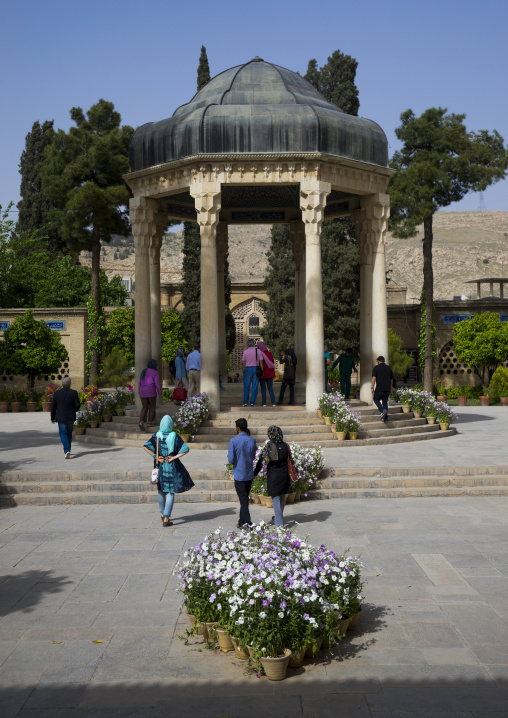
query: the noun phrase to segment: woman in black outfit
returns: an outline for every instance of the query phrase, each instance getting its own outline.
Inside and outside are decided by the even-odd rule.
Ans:
[[[284,527],[284,522],[283,513],[285,501],[285,495],[290,492],[290,479],[288,471],[288,466],[289,450],[288,446],[283,440],[283,431],[278,427],[273,425],[268,428],[268,436],[269,440],[262,451],[255,468],[254,473],[256,477],[265,463],[267,466],[267,491],[269,496],[272,497],[274,512],[274,522],[276,526]]]
[[[286,349],[284,354],[281,355],[280,362],[284,364],[283,378],[278,401],[278,405],[282,405],[285,391],[287,385],[289,386],[290,396],[289,405],[294,405],[294,389],[296,372],[297,358],[293,350],[294,349]]]

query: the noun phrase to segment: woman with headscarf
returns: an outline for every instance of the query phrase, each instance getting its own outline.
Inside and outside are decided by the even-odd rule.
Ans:
[[[184,351],[182,347],[178,347],[175,359],[175,376],[176,386],[185,388],[187,390],[189,388],[185,366]]]
[[[159,374],[157,370],[157,361],[154,359],[150,359],[146,368],[141,372],[138,385],[138,394],[141,400],[142,406],[140,414],[139,425],[141,432],[147,427],[153,426],[155,419],[156,395],[162,396]]]
[[[289,405],[294,405],[294,389],[296,373],[295,371],[297,363],[297,358],[293,350],[294,349],[286,349],[283,355],[281,355],[280,362],[284,365],[283,378],[278,401],[278,405],[282,405],[286,387],[289,386],[290,396]]]
[[[188,452],[189,448],[173,430],[173,419],[167,414],[161,421],[159,431],[155,434],[145,443],[143,448],[150,454],[158,465],[158,500],[162,523],[165,528],[172,525],[170,518],[173,506],[175,494],[185,492],[192,488],[194,484],[187,470],[179,459]]]
[[[273,380],[275,376],[275,366],[272,353],[268,350],[267,345],[261,341],[257,343],[257,348],[262,352],[263,358],[263,376],[260,380],[262,400],[262,406],[266,408],[266,389],[268,388],[272,406],[276,406],[273,388]]]
[[[267,465],[267,489],[268,495],[272,498],[274,510],[274,522],[276,526],[284,526],[284,522],[283,513],[285,501],[285,496],[290,490],[290,479],[288,471],[288,466],[289,450],[288,446],[283,440],[283,433],[280,427],[273,425],[268,428],[268,436],[269,440],[266,444],[259,457],[254,471],[254,475],[258,475],[263,465]]]

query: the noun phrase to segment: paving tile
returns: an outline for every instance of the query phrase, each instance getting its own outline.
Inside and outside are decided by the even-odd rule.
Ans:
[[[408,622],[405,623],[405,627],[408,633],[412,638],[415,646],[422,648],[432,648],[463,647],[463,641],[452,627],[443,621],[439,622]]]
[[[443,666],[453,665],[457,666],[462,665],[477,665],[479,661],[477,661],[473,654],[467,648],[449,648],[445,647],[433,648],[423,648],[423,652],[430,664],[436,666],[440,665]]]
[[[476,657],[480,663],[487,665],[503,665],[508,666],[508,644],[500,645],[475,645],[473,643],[470,647],[471,651]]]
[[[462,638],[472,644],[481,645],[508,645],[508,625],[487,605],[483,603],[465,602],[461,603],[442,603],[442,610]]]

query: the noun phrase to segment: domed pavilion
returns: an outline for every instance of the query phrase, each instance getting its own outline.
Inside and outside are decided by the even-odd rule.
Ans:
[[[377,355],[388,356],[385,263],[385,237],[390,204],[386,191],[392,172],[388,167],[387,141],[383,130],[373,121],[349,115],[327,101],[299,74],[257,58],[214,76],[187,104],[178,108],[169,119],[143,125],[135,132],[130,145],[130,171],[125,178],[134,195],[129,204],[135,247],[136,380],[150,357],[161,359],[160,252],[163,231],[171,219],[198,222],[201,238],[201,390],[209,394],[213,411],[220,408],[219,369],[225,376],[224,264],[229,224],[288,223],[295,262],[295,351],[305,370],[307,410],[314,410],[324,387],[324,342],[320,229],[324,219],[351,216],[360,248],[360,366],[361,400],[371,401],[370,376]]]

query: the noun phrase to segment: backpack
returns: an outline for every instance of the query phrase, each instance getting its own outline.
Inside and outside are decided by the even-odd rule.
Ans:
[[[170,360],[169,365],[169,369],[171,373],[173,376],[176,375],[176,369],[175,358],[174,358]]]

